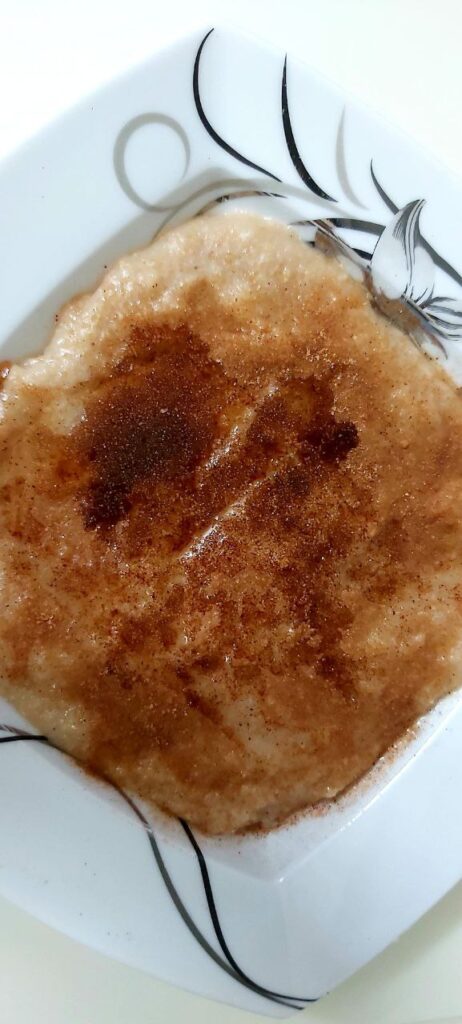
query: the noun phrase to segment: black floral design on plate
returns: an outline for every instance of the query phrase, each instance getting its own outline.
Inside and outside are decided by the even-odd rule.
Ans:
[[[217,952],[206,938],[192,917],[174,884],[162,853],[152,825],[134,799],[117,786],[108,782],[106,783],[116,790],[132,810],[144,828],[159,872],[172,902],[190,933],[214,963],[239,984],[258,995],[282,1006],[295,1010],[300,1010],[310,1003],[318,1001],[318,998],[292,996],[273,991],[253,980],[240,967],[233,956],[225,939],[214,897],[206,860],[198,841],[187,822],[182,819],[178,820],[198,860],[207,906],[218,942],[224,956]],[[30,733],[18,728],[0,723],[0,744],[29,741],[44,743],[59,751],[60,750],[43,735]]]
[[[196,51],[192,73],[192,88],[196,111],[203,127],[215,144],[240,164],[261,175],[263,180],[245,182],[241,178],[219,180],[203,187],[173,207],[151,206],[138,197],[128,178],[123,160],[124,140],[143,119],[170,121],[164,114],[141,114],[121,130],[116,142],[114,160],[118,179],[126,194],[144,210],[169,211],[161,227],[173,217],[187,212],[197,199],[203,197],[203,204],[195,213],[203,212],[215,204],[241,198],[245,195],[283,200],[294,196],[322,208],[321,220],[310,218],[294,222],[294,226],[316,233],[317,225],[321,224],[335,235],[347,231],[367,236],[369,244],[351,245],[350,251],[360,257],[368,274],[368,282],[381,307],[391,318],[402,310],[395,304],[402,303],[419,322],[419,331],[414,332],[414,341],[419,345],[428,342],[446,357],[448,344],[462,341],[462,297],[434,294],[434,271],[437,266],[458,285],[462,286],[462,275],[432,247],[422,234],[419,223],[425,200],[416,198],[400,209],[379,180],[372,159],[370,163],[371,180],[391,219],[381,223],[366,217],[366,206],[358,195],[349,172],[345,141],[345,108],[341,115],[338,126],[334,164],[342,195],[343,208],[316,179],[302,158],[289,106],[288,59],[286,54],[282,68],[280,117],[288,155],[304,188],[300,189],[283,181],[282,176],[237,149],[211,124],[205,109],[203,73],[201,69],[204,49],[214,31],[212,27],[204,36]],[[185,130],[175,121],[174,130],[180,134],[189,159],[189,144]],[[274,191],[274,181],[281,187]]]
[[[114,165],[119,184],[131,201],[146,212],[166,212],[159,230],[174,216],[204,213],[215,205],[252,196],[277,202],[294,196],[321,207],[322,217],[295,221],[293,225],[304,232],[307,244],[330,244],[364,273],[364,278],[380,305],[383,297],[389,302],[384,311],[393,316],[393,304],[402,304],[417,317],[425,339],[431,338],[438,349],[446,356],[448,344],[462,341],[462,298],[434,293],[434,272],[436,265],[460,287],[462,275],[431,246],[420,230],[420,219],[425,200],[416,198],[400,209],[379,181],[372,159],[370,163],[371,180],[390,217],[383,223],[367,218],[365,205],[359,197],[350,179],[345,146],[345,109],[339,121],[335,155],[335,165],[344,207],[319,184],[301,156],[289,107],[287,55],[282,66],[280,115],[288,155],[304,189],[285,182],[273,171],[240,152],[217,131],[207,116],[204,105],[201,71],[201,61],[205,45],[213,32],[213,27],[204,36],[195,55],[192,74],[192,88],[197,115],[212,141],[238,163],[261,175],[261,179],[245,181],[241,178],[223,178],[201,187],[181,202],[171,205],[146,203],[131,184],[125,165],[125,148],[132,134],[146,123],[161,123],[172,129],[183,144],[185,156],[185,174],[190,160],[190,143],[185,129],[171,117],[159,112],[140,114],[121,128],[114,147]],[[192,917],[173,882],[152,826],[134,800],[123,791],[118,790],[144,828],[157,866],[171,900],[191,934],[214,963],[237,982],[258,995],[294,1010],[301,1009],[316,998],[290,996],[269,989],[252,979],[239,965],[229,947],[220,922],[206,859],[197,838],[185,820],[178,820],[196,858],[206,903],[220,951],[213,948]],[[0,744],[32,741],[52,745],[44,736],[6,725],[0,725]],[[369,247],[347,245],[340,232],[345,231],[366,235]],[[420,336],[417,332],[413,337],[420,345]]]
[[[193,91],[196,109],[200,119],[206,130],[215,143],[230,155],[243,164],[277,181],[282,180],[263,167],[241,154],[221,137],[212,126],[205,113],[202,103],[200,91],[200,63],[203,49],[207,40],[214,30],[213,27],[204,37],[198,49],[194,63],[193,78]]]
[[[370,269],[370,283],[376,293],[408,304],[412,312],[418,315],[422,330],[426,328],[435,345],[446,355],[445,341],[462,341],[462,299],[433,295],[434,266],[438,265],[455,280],[462,284],[462,278],[453,267],[437,254],[422,236],[419,225],[424,199],[414,200],[400,210],[379,182],[371,160],[370,169],[371,177],[378,194],[394,216],[386,226],[363,218],[330,216],[326,209],[326,219],[334,231],[336,227],[372,234],[376,240],[372,251],[354,248]],[[302,159],[296,142],[289,109],[287,81],[287,54],[283,63],[281,98],[281,113],[285,140],[292,164],[310,194],[322,200],[330,207],[338,203],[315,180]],[[221,139],[204,116],[202,102],[198,89],[199,66],[203,49],[213,30],[212,28],[200,43],[194,64],[194,94],[198,113],[211,138],[237,159],[259,171],[263,170],[259,165],[248,160]],[[347,173],[344,142],[345,110],[339,122],[336,153],[337,171],[347,200],[357,207],[365,208],[353,189]],[[271,172],[262,172],[282,183],[282,179]]]

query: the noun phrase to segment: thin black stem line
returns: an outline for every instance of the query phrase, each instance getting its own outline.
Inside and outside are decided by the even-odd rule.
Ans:
[[[447,296],[437,295],[430,295],[422,304],[422,308],[424,308],[430,304],[438,304],[443,303],[447,301]]]
[[[214,930],[228,963],[212,947],[193,920],[175,887],[162,855],[152,827],[134,800],[115,784],[109,783],[120,795],[129,806],[142,824],[147,834],[151,849],[162,879],[173,903],[191,934],[211,959],[234,980],[256,994],[278,1004],[293,1010],[303,1010],[303,1004],[318,1000],[288,996],[269,990],[255,982],[243,972],[232,956],[226,943],[219,921],[205,859],[189,827],[185,821],[178,819],[195,851],[198,858]],[[51,745],[46,736],[18,732],[14,734],[0,737],[0,743],[27,741],[42,742]]]
[[[281,93],[281,103],[283,127],[287,146],[292,163],[300,178],[308,188],[320,198],[333,202],[337,201],[322,189],[316,182],[310,174],[305,165],[300,155],[295,139],[291,122],[288,103],[287,86],[287,54],[284,61],[282,80]]]
[[[384,229],[384,225],[377,222],[361,219],[342,217],[330,217],[326,218],[332,225],[339,227],[363,232],[367,234],[371,234],[380,235]]]
[[[40,735],[18,734],[13,735],[3,736],[0,737],[0,743],[4,744],[22,741],[35,741],[44,743],[48,744],[48,740],[47,737]]]
[[[304,1006],[298,1006],[290,1001],[291,997],[281,997],[268,991],[254,982],[233,966],[228,964],[213,948],[197,926],[189,913],[177,891],[164,861],[151,825],[135,802],[122,790],[115,787],[142,823],[146,831],[155,860],[163,881],[172,900],[182,919],[190,932],[202,948],[214,961],[219,966],[236,981],[254,993],[293,1010],[301,1010]]]
[[[242,970],[231,953],[224,937],[220,923],[205,858],[199,845],[187,822],[183,819],[179,819],[181,825],[196,854],[199,866],[207,902],[214,929],[221,948],[228,961],[241,978],[252,985],[256,984]],[[261,989],[267,997],[289,1000],[304,1003],[316,1002],[317,999],[305,997],[291,996],[267,989]]]
[[[281,179],[271,172],[247,158],[236,150],[219,135],[212,126],[207,117],[204,110],[200,94],[199,76],[201,56],[206,42],[214,30],[212,27],[207,33],[200,44],[195,58],[193,74],[193,92],[196,109],[202,123],[208,133],[215,143],[230,155],[245,165],[276,181],[281,181]]]
[[[332,226],[356,231],[379,236],[384,231],[384,225],[377,222],[347,217],[336,217],[328,216],[324,218],[301,219],[292,222],[292,226],[301,227],[308,225],[327,224]]]
[[[372,253],[362,249],[356,247],[352,247],[355,253],[359,256],[366,261],[370,261],[372,258]]]
[[[373,183],[378,193],[387,207],[388,207],[393,214],[397,213],[399,208],[394,202],[385,190],[378,180],[375,173],[373,165],[373,161],[371,158],[370,165],[370,171]]]

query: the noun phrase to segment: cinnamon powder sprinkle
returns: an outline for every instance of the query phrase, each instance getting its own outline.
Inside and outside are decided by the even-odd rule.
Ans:
[[[298,809],[336,795],[361,776],[435,701],[458,685],[462,630],[462,405],[454,383],[372,310],[365,289],[332,260],[307,248],[289,228],[245,214],[201,218],[168,232],[146,250],[127,257],[108,273],[95,293],[68,306],[44,355],[21,366],[0,365],[3,390],[0,426],[0,689],[39,729],[97,773],[211,833],[274,825]]]

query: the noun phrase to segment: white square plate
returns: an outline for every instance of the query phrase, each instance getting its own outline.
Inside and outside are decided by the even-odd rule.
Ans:
[[[441,703],[422,723],[415,738],[324,814],[307,814],[297,822],[264,837],[204,839],[183,826],[137,808],[108,786],[91,781],[66,756],[40,742],[23,742],[27,726],[10,707],[0,701],[0,818],[0,892],[41,919],[95,948],[190,990],[280,1018],[328,991],[383,949],[439,899],[462,875],[462,701],[459,693]],[[76,293],[94,287],[106,266],[130,249],[147,243],[166,221],[182,220],[205,207],[228,208],[231,203],[297,223],[308,243],[313,237],[313,220],[324,221],[370,265],[373,281],[390,297],[404,297],[433,334],[432,350],[462,382],[462,275],[458,272],[461,189],[416,149],[299,64],[240,35],[219,29],[186,40],[119,80],[71,112],[0,167],[2,358],[18,358],[40,349],[51,331],[56,310]]]

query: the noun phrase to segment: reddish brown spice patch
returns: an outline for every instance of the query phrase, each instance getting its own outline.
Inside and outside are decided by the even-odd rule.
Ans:
[[[414,350],[389,347],[386,331],[371,315],[362,291],[344,281],[330,307],[321,286],[300,304],[303,282],[293,286],[288,331],[271,336],[271,316],[226,313],[202,286],[184,304],[185,327],[155,321],[149,311],[117,322],[98,369],[71,388],[72,401],[84,414],[70,434],[52,430],[53,414],[58,417],[63,395],[28,386],[23,418],[0,426],[0,524],[8,587],[0,627],[0,677],[10,680],[14,696],[54,702],[58,741],[101,774],[213,832],[259,821],[267,823],[352,783],[431,702],[453,686],[449,654],[462,629],[461,574],[462,423],[459,399],[441,374],[432,382]]]
[[[346,458],[349,452],[358,446],[358,432],[355,424],[349,421],[339,422],[331,419],[307,432],[304,438],[304,453],[310,455],[310,448],[318,448],[321,458],[328,462],[339,462]]]
[[[317,474],[321,463],[339,464],[359,442],[355,424],[336,420],[332,412],[332,389],[314,376],[290,378],[285,372],[274,393],[260,403],[244,440],[230,459],[221,459],[198,488],[194,471],[209,457],[221,434],[231,434],[235,419],[239,419],[246,401],[251,401],[248,383],[226,375],[219,363],[211,358],[205,343],[184,329],[145,326],[132,331],[128,354],[86,407],[86,419],[75,435],[75,450],[83,461],[82,472],[88,481],[81,501],[86,528],[111,527],[131,516],[134,532],[141,536],[147,513],[155,514],[156,496],[161,489],[181,486],[175,502],[178,512],[187,505],[174,533],[173,547],[184,545],[214,516],[223,511],[250,483],[263,479],[276,459],[291,450],[300,463],[282,470],[277,478],[278,500],[289,507],[297,490],[302,497],[309,486],[310,475],[301,465],[311,462],[311,474]],[[237,404],[228,408],[231,397]]]
[[[84,514],[87,527],[112,526],[128,513],[135,499],[136,487],[148,479],[151,484],[185,479],[210,450],[216,431],[217,395],[223,375],[218,366],[208,359],[205,346],[187,332],[156,328],[149,335],[149,330],[134,332],[132,343],[134,357],[125,359],[89,406],[84,426],[80,433],[81,450],[91,465],[90,483],[84,498]]]

